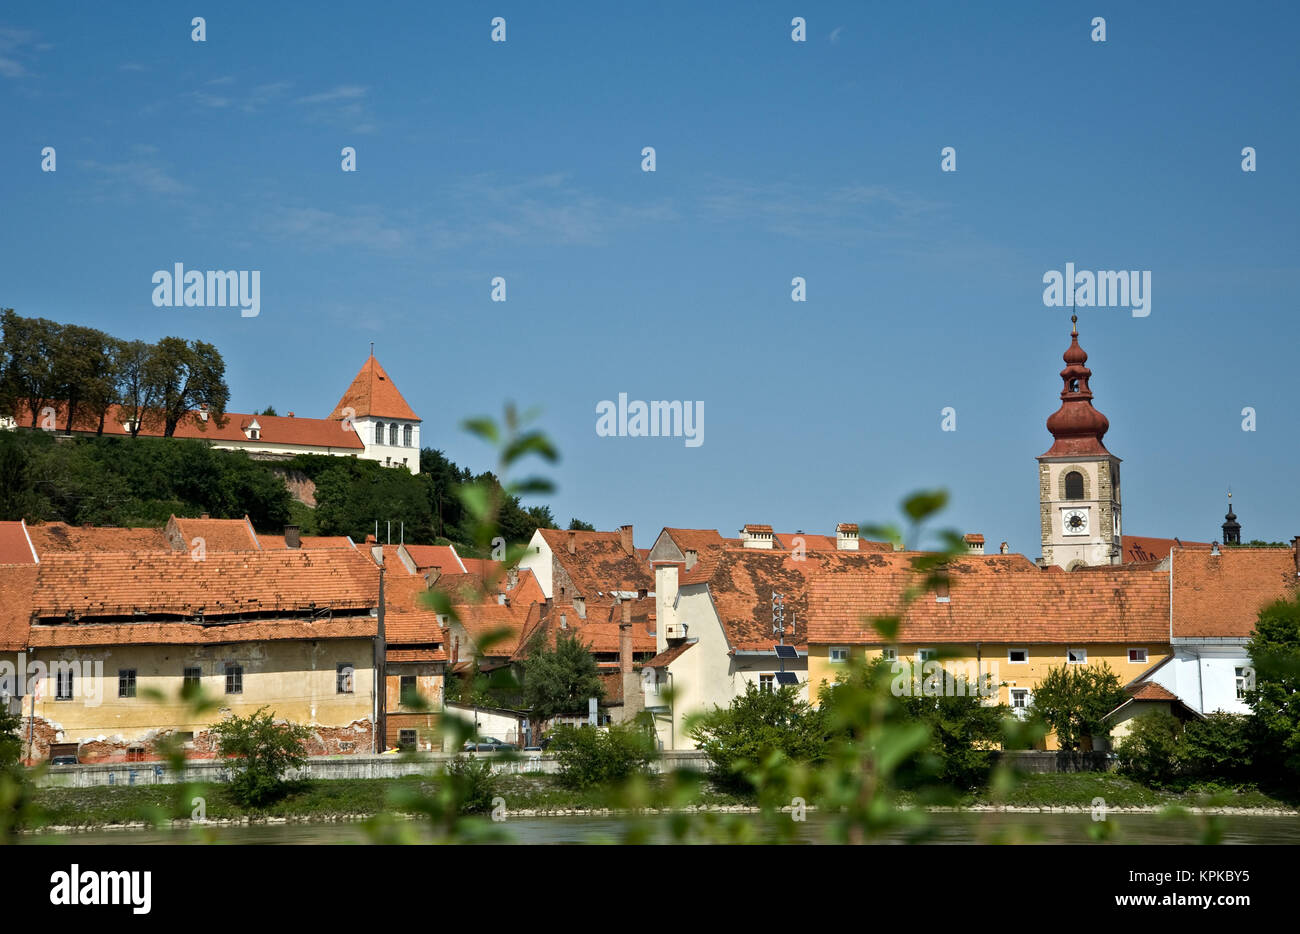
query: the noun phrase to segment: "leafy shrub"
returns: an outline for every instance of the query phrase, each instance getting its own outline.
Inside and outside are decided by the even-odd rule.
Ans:
[[[491,811],[493,799],[499,795],[499,787],[490,759],[468,756],[457,756],[446,766],[445,771],[449,787],[459,813],[464,814],[485,813]]]
[[[1185,772],[1189,778],[1201,781],[1222,781],[1237,783],[1250,781],[1253,762],[1252,740],[1249,717],[1216,711],[1203,719],[1188,721],[1181,735],[1182,755]]]
[[[737,790],[753,790],[754,782],[751,773],[776,753],[793,762],[815,762],[823,756],[826,739],[823,713],[799,698],[797,687],[786,686],[766,692],[749,682],[745,694],[734,698],[727,708],[716,708],[701,716],[691,728],[690,734],[700,748],[707,753],[712,764],[711,778],[719,785]]]
[[[584,789],[608,783],[623,781],[634,774],[645,773],[654,754],[654,741],[648,731],[638,724],[612,725],[606,730],[585,726],[578,727],[560,726],[551,733],[552,741],[548,751],[555,755],[560,766],[559,776],[562,784],[575,789]]]
[[[308,760],[303,744],[310,736],[310,732],[303,726],[286,722],[276,723],[267,707],[263,707],[246,717],[231,716],[212,728],[221,755],[235,758],[235,774],[230,786],[231,797],[244,807],[260,807],[280,796],[285,790],[284,774],[290,769],[302,766]]]
[[[1181,724],[1172,714],[1157,710],[1135,718],[1131,723],[1130,733],[1122,740],[1117,750],[1118,767],[1122,774],[1149,786],[1166,787],[1175,783],[1180,774],[1182,757]]]
[[[1060,750],[1081,750],[1090,745],[1092,736],[1109,736],[1110,727],[1104,718],[1128,698],[1112,668],[1104,662],[1100,665],[1063,665],[1049,670],[1033,691],[1032,710],[1056,734]]]

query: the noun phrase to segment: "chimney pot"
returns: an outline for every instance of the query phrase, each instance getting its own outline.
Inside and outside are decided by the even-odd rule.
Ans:
[[[296,525],[286,525],[284,528],[284,535],[286,547],[292,549],[297,549],[301,548],[300,527]]]
[[[633,525],[628,524],[620,526],[619,531],[620,543],[624,552],[630,556],[635,556],[635,550],[633,540]]]
[[[1000,545],[999,549],[999,553],[1004,555],[1009,553],[1009,546],[1007,542],[1003,541]]]
[[[576,532],[572,530],[568,531],[567,549],[570,554],[576,554]]]

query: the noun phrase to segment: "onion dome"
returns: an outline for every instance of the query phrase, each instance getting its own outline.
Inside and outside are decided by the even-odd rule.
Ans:
[[[1060,373],[1064,386],[1060,395],[1061,407],[1049,417],[1046,424],[1054,439],[1054,444],[1043,456],[1110,455],[1101,441],[1109,428],[1109,420],[1092,405],[1093,395],[1088,385],[1092,372],[1086,365],[1087,355],[1078,342],[1077,316],[1072,316],[1072,343],[1062,356],[1066,366]]]
[[[1222,526],[1223,540],[1224,544],[1240,544],[1240,537],[1241,527],[1233,511],[1231,501],[1231,493],[1229,493],[1228,511],[1225,517],[1225,521]]]

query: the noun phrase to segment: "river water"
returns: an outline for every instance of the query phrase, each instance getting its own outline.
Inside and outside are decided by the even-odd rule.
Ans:
[[[63,835],[43,834],[31,838],[33,843],[89,845],[162,845],[207,842],[241,845],[290,845],[363,844],[372,842],[362,825],[353,823],[292,823],[268,825],[207,827],[208,842],[190,830],[104,830]],[[1071,844],[1092,842],[1097,829],[1088,813],[937,812],[929,815],[930,838],[921,842],[952,844],[1004,842]],[[512,818],[494,825],[484,819],[480,828],[504,834],[504,842],[527,844],[587,844],[624,842],[631,819],[605,816],[568,816],[536,818]],[[1170,817],[1146,813],[1111,813],[1108,843],[1181,845],[1200,842],[1207,817]],[[1223,815],[1213,818],[1221,832],[1223,844],[1300,844],[1300,817]],[[806,821],[781,827],[793,834],[784,841],[809,844],[827,842],[828,818],[809,812]],[[643,842],[673,842],[667,815],[638,818],[646,833]],[[718,814],[711,819],[750,824],[759,841],[779,839],[757,814]],[[881,838],[880,843],[907,843],[902,832]]]

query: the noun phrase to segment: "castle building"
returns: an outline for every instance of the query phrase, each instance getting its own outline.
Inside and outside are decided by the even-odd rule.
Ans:
[[[1110,421],[1093,406],[1093,394],[1088,383],[1093,372],[1086,366],[1087,356],[1078,341],[1077,316],[1072,316],[1071,344],[1063,356],[1061,405],[1046,423],[1055,443],[1038,458],[1042,554],[1041,565],[1056,565],[1069,570],[1085,566],[1122,564],[1120,460],[1102,444]]]

